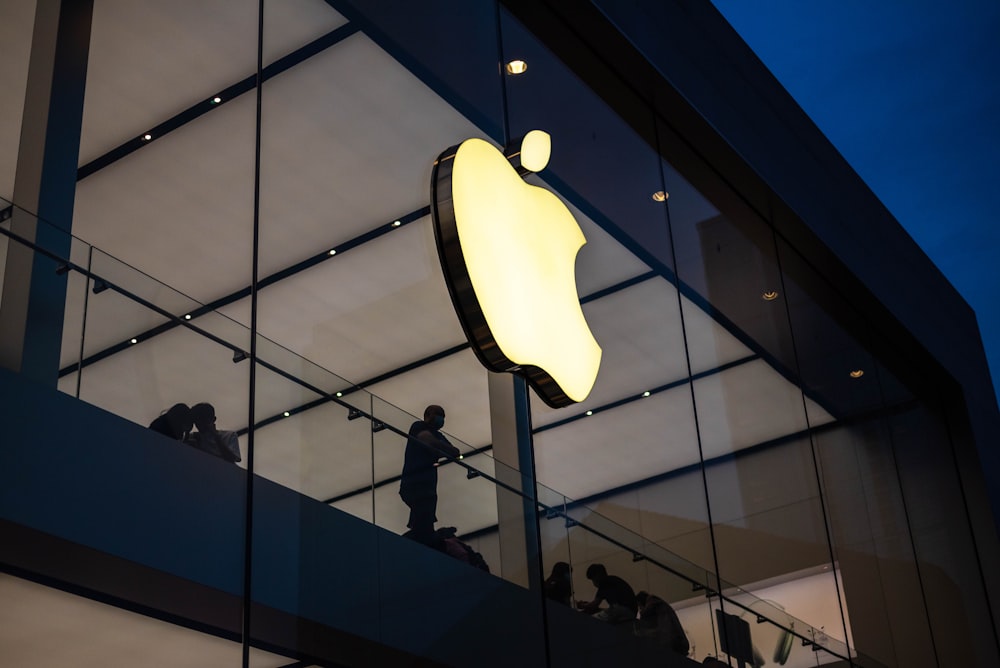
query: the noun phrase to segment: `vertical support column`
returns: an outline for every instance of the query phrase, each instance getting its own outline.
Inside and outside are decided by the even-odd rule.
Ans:
[[[64,258],[69,254],[88,56],[93,0],[38,0],[33,34],[15,182],[12,232]],[[57,383],[67,280],[67,276],[55,273],[57,263],[12,240],[8,245],[0,313],[0,365],[53,387]],[[35,212],[46,223],[41,223],[27,211]]]
[[[537,504],[528,389],[526,382],[522,377],[511,374],[489,372],[489,389],[493,455],[498,464],[495,478],[521,493],[519,494],[497,486],[498,519],[501,556],[501,571],[504,579],[538,591],[544,578],[541,572],[540,547],[537,522]]]

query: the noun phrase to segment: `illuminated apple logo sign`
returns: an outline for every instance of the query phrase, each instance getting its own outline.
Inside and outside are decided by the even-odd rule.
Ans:
[[[551,147],[549,134],[536,130],[528,133],[510,159],[486,141],[471,138],[441,153],[434,165],[431,182],[431,197],[435,236],[446,282],[460,322],[480,362],[491,371],[521,373],[548,405],[557,409],[587,398],[596,380],[602,353],[583,316],[575,281],[575,256],[587,241],[571,212],[552,192],[525,182],[522,176],[543,169],[548,163]]]

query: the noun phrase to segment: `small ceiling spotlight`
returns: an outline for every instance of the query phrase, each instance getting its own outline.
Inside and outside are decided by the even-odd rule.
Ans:
[[[518,75],[524,73],[527,69],[527,63],[522,60],[512,60],[506,64],[506,68],[507,72],[513,75]]]
[[[133,338],[129,340],[131,344],[136,344],[138,343],[138,339],[137,338]]]
[[[371,424],[371,431],[374,433],[384,430],[386,427],[385,423],[377,420],[373,420]]]
[[[283,414],[284,417],[290,417],[290,412],[288,411],[284,411]]]
[[[593,411],[592,410],[589,410],[585,412],[587,416],[591,416],[593,415]]]
[[[392,223],[392,227],[398,227],[402,224],[400,220],[397,220]]]
[[[864,371],[861,369],[856,369],[849,372],[850,377],[855,379],[860,378],[864,375]]]
[[[337,252],[336,249],[332,249],[328,251],[328,253],[331,257],[332,256],[336,255]]]
[[[360,410],[356,408],[350,408],[347,419],[350,420],[354,420],[362,417],[362,414]]]
[[[185,320],[191,320],[192,318],[191,314],[186,314],[184,317]]]
[[[217,96],[212,99],[212,103],[214,104],[218,104],[222,102],[222,98],[218,96]]]
[[[147,133],[142,136],[142,140],[145,141],[149,141],[152,139],[152,135]]]
[[[342,397],[343,395],[343,393],[339,391],[336,393],[336,397]]]
[[[656,191],[651,196],[654,201],[659,202],[663,202],[667,200],[669,196],[665,191]]]
[[[764,291],[761,296],[763,300],[768,301],[773,301],[778,298],[779,294],[777,291]]]
[[[651,391],[646,391],[641,395],[644,397],[649,397],[651,393],[649,392]]]

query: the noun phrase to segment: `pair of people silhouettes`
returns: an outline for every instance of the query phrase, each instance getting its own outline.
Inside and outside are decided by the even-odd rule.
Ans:
[[[158,417],[150,424],[149,428],[173,439],[181,441],[198,449],[233,463],[241,461],[241,456],[237,433],[233,431],[217,430],[215,408],[210,403],[199,403],[190,408],[182,402],[174,405]],[[196,426],[198,431],[191,431]]]

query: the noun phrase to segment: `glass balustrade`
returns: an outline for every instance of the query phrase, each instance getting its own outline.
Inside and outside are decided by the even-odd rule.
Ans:
[[[67,281],[59,389],[143,426],[175,403],[212,403],[219,428],[238,432],[244,469],[249,463],[249,440],[253,440],[253,474],[393,533],[406,535],[408,510],[398,493],[408,429],[419,418],[261,335],[252,339],[246,313],[235,307],[203,305],[94,247],[71,237],[69,258],[24,239],[6,220],[0,221],[0,245],[24,249]],[[682,647],[691,658],[726,654],[733,628],[748,629],[754,655],[779,665],[804,666],[851,660],[862,666],[880,665],[853,653],[842,634],[824,624],[817,627],[788,613],[781,596],[797,597],[786,582],[753,590],[732,584],[629,527],[596,511],[592,503],[576,501],[544,485],[521,489],[521,473],[493,459],[490,443],[469,443],[448,435],[461,457],[439,461],[437,527],[454,527],[454,535],[478,555],[493,575],[527,587],[533,571],[538,581],[569,567],[568,596],[546,601],[552,655],[572,661],[585,645],[566,629],[567,616],[593,597],[596,590],[585,574],[594,563],[673,608],[683,628],[683,638],[670,637],[649,622],[629,620],[606,642],[641,643],[650,654]],[[512,532],[510,501],[527,511]],[[802,575],[827,580],[838,576],[830,570]],[[526,553],[525,540],[538,542],[538,554]],[[301,559],[308,559],[310,541],[303,537]],[[593,641],[598,642],[607,627],[599,626]],[[479,561],[462,554],[452,554],[465,561]]]

